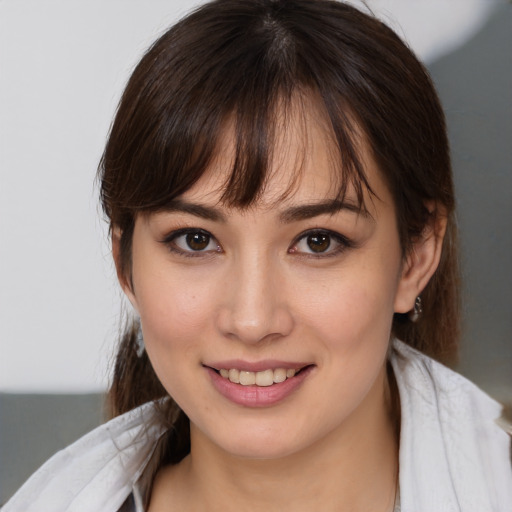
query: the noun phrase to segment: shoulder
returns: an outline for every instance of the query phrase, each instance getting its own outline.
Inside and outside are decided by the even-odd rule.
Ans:
[[[426,503],[432,510],[445,511],[472,511],[477,510],[496,511],[509,510],[512,505],[512,471],[510,459],[510,438],[496,423],[502,412],[502,406],[487,395],[467,379],[399,341],[394,340],[391,360],[399,391],[401,407],[400,478],[402,497],[402,510],[423,510]]]
[[[466,378],[429,357],[398,340],[394,340],[392,360],[393,367],[399,385],[403,385],[400,389],[400,397],[402,401],[423,399],[433,406],[443,406],[450,404],[450,409],[438,409],[439,414],[448,413],[447,419],[456,416],[458,420],[469,419],[486,421],[492,417],[492,424],[501,414],[502,406]],[[500,430],[494,423],[491,430]]]
[[[153,403],[148,403],[108,422],[94,430],[52,457],[29,479],[2,509],[2,512],[27,512],[36,511],[83,512],[90,511],[115,512],[121,507],[129,495],[147,463],[157,442],[164,430],[155,420],[155,407]]]

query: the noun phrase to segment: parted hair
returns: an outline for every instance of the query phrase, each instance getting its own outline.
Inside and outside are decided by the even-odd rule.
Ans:
[[[118,271],[130,284],[132,235],[136,216],[165,209],[165,205],[188,190],[204,174],[219,148],[220,135],[228,120],[235,125],[235,156],[222,199],[230,206],[245,208],[257,201],[270,167],[279,113],[289,108],[293,97],[314,95],[323,105],[317,114],[324,116],[333,134],[340,197],[351,183],[363,208],[363,190],[370,189],[359,152],[358,135],[362,131],[395,202],[398,228],[404,259],[414,242],[432,221],[432,215],[446,215],[447,225],[440,265],[422,294],[423,313],[417,322],[411,322],[405,314],[395,314],[391,333],[410,345],[445,363],[455,360],[459,330],[459,293],[454,193],[444,115],[429,74],[408,47],[391,29],[371,15],[341,2],[329,0],[217,0],[201,6],[168,30],[149,48],[133,72],[120,101],[99,168],[102,206],[112,229],[120,233]],[[119,415],[143,403],[168,396],[154,372],[146,353],[138,357],[136,351],[137,322],[128,322],[120,340],[109,397],[111,415]],[[179,461],[189,450],[189,425],[186,416],[170,398],[160,401],[162,420],[169,423],[169,433],[159,448],[155,470],[163,463]],[[432,212],[425,205],[436,205]]]

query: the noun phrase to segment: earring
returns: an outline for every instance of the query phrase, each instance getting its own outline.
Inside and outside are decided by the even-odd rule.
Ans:
[[[135,350],[138,358],[142,357],[143,354],[145,350],[144,340],[143,337],[141,325],[139,320],[139,325],[135,341]]]
[[[409,312],[409,318],[412,322],[416,322],[419,318],[423,311],[422,306],[422,301],[420,296],[417,296],[415,302],[413,309]]]

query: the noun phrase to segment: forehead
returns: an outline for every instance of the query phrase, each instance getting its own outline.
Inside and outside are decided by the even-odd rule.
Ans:
[[[367,210],[375,198],[390,202],[389,193],[371,153],[370,147],[362,131],[354,122],[354,133],[359,159],[371,190],[363,186],[362,204],[358,195],[355,176],[344,184],[342,171],[346,163],[342,161],[336,139],[325,111],[315,97],[308,96],[294,99],[287,108],[277,112],[273,140],[270,148],[265,148],[269,157],[265,179],[256,197],[249,206],[266,209],[280,205],[303,204],[328,200],[345,199]],[[230,186],[230,181],[237,156],[236,146],[238,141],[235,123],[231,120],[226,123],[218,138],[216,152],[209,166],[199,180],[180,197],[189,201],[213,204],[225,203],[226,188]]]

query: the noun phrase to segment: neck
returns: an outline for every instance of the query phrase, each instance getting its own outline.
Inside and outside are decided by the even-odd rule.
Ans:
[[[398,445],[396,425],[385,368],[360,407],[341,425],[324,437],[301,451],[276,459],[255,459],[243,458],[227,453],[213,443],[191,424],[191,454],[170,471],[177,485],[171,487],[183,490],[187,510],[233,511],[248,510],[283,510],[308,511],[313,510],[392,511],[398,474]],[[171,501],[177,502],[175,492]],[[191,496],[195,501],[191,507]]]

